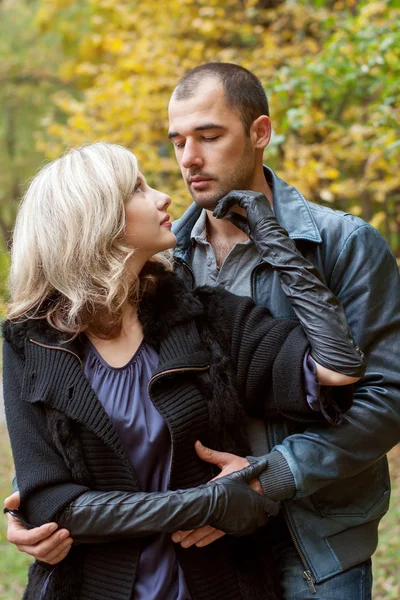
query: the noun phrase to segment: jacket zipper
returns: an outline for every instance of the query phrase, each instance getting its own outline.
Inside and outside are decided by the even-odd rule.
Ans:
[[[312,594],[316,594],[317,592],[315,585],[316,585],[316,581],[313,576],[309,566],[305,557],[296,538],[295,534],[288,515],[287,508],[282,501],[282,510],[283,514],[291,539],[302,564],[304,569],[303,573],[303,577],[306,581]],[[268,428],[267,429],[268,451],[270,452],[272,446]]]
[[[148,384],[148,393],[150,398],[150,384],[158,378],[167,374],[180,372],[201,371],[208,370],[210,365],[207,365],[203,367],[186,367],[170,369],[156,374],[151,378]],[[170,490],[172,461],[174,452],[174,443],[172,434],[170,426],[167,420],[165,419],[169,431],[171,442],[171,449],[169,465],[168,486]]]
[[[316,582],[314,578],[304,555],[295,536],[293,528],[291,524],[288,516],[286,507],[282,504],[283,515],[290,535],[295,548],[297,552],[302,564],[304,568],[303,577],[307,582],[310,590],[312,594],[317,594],[315,586]],[[251,291],[253,300],[255,301],[255,274],[263,261],[260,261],[254,268],[251,274]],[[269,448],[271,448],[271,442],[269,438],[269,432],[267,431],[268,440]]]
[[[195,287],[195,277],[193,271],[189,265],[185,260],[181,259],[179,259],[180,264],[182,265],[184,269],[186,269],[189,273],[191,277],[192,289]]]
[[[68,349],[57,346],[53,346],[44,344],[37,341],[29,337],[29,341],[34,344],[41,347],[48,349],[58,350],[61,351],[66,352],[72,355],[76,358],[77,358],[82,368],[83,364],[81,358],[75,353],[72,351]]]
[[[307,582],[310,590],[312,594],[317,594],[316,587],[315,588],[316,583],[305,557],[303,553],[295,536],[293,528],[291,524],[288,516],[286,507],[282,504],[282,508],[285,520],[287,526],[293,543],[301,561],[304,568],[303,577]]]

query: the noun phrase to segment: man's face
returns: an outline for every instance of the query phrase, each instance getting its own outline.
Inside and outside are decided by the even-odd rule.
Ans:
[[[191,98],[179,101],[172,95],[169,107],[169,137],[174,145],[175,153],[184,180],[195,202],[202,208],[213,209],[219,199],[233,189],[251,189],[255,173],[255,151],[250,139],[245,133],[238,111],[228,106],[225,101],[222,84],[214,78],[209,78],[202,81]]]

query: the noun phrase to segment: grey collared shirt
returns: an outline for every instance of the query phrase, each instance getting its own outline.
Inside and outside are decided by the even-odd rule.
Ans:
[[[260,257],[252,241],[238,242],[232,249],[218,271],[214,252],[211,244],[207,241],[206,224],[207,213],[203,209],[191,232],[192,249],[191,258],[191,266],[195,279],[195,286],[208,285],[214,286],[220,285],[229,291],[239,296],[252,296],[251,283],[251,274],[256,265],[260,263]],[[253,455],[258,456],[266,454],[269,450],[264,422],[259,419],[247,418],[247,428],[251,447]],[[307,400],[311,408],[319,411],[319,389],[314,370],[314,363],[310,361],[308,351],[304,359],[305,379]],[[288,467],[284,465],[281,469],[285,468],[292,487],[294,486],[293,479]]]
[[[253,243],[249,240],[237,243],[231,250],[225,259],[220,269],[218,271],[215,255],[211,244],[207,241],[206,226],[207,212],[203,209],[191,232],[192,247],[191,262],[191,266],[195,279],[196,286],[209,285],[215,286],[220,285],[231,292],[241,296],[251,296],[251,274],[253,269],[260,261],[259,255]]]

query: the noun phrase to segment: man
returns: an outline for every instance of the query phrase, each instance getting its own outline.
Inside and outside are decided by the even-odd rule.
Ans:
[[[371,599],[371,556],[376,547],[378,522],[389,506],[389,485],[385,453],[398,442],[400,427],[400,378],[397,359],[400,346],[400,284],[396,261],[379,233],[360,219],[307,202],[297,190],[281,180],[267,167],[263,167],[263,152],[270,140],[271,128],[266,97],[260,82],[251,73],[235,65],[210,63],[193,70],[180,81],[171,98],[169,109],[170,126],[169,133],[183,177],[195,202],[175,224],[177,272],[191,285],[219,284],[240,295],[252,295],[257,304],[267,305],[274,316],[285,317],[295,315],[284,293],[277,274],[262,258],[252,240],[230,221],[214,218],[212,212],[218,200],[232,189],[251,190],[265,194],[279,221],[287,230],[299,249],[318,269],[323,279],[343,304],[350,327],[368,362],[367,373],[356,386],[354,405],[339,428],[310,427],[293,431],[284,419],[263,423],[248,421],[254,454],[269,453],[269,466],[260,484],[268,496],[283,503],[281,514],[271,526],[270,541],[280,575],[285,599],[310,598]],[[65,555],[71,542],[67,532],[55,532],[48,538],[46,526],[28,533],[11,522],[9,538],[22,549],[47,562],[56,562]],[[204,528],[195,532],[177,532],[172,538],[185,546],[210,544],[224,533]],[[218,465],[224,473],[243,467],[246,460],[229,454],[205,450],[203,458]],[[57,540],[63,534],[68,536],[62,543]]]

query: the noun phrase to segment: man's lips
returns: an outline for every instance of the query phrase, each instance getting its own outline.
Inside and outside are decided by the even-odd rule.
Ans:
[[[195,176],[196,177],[189,178],[189,182],[192,187],[196,189],[202,189],[206,187],[212,180],[213,182],[212,178],[203,177]]]

